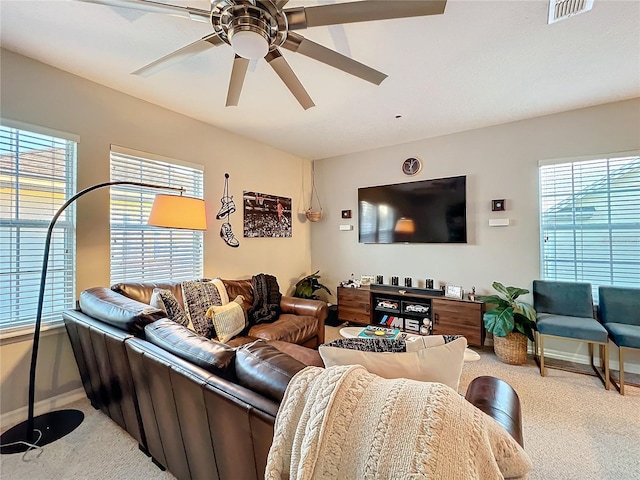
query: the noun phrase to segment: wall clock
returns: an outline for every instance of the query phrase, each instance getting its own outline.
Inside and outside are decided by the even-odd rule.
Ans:
[[[405,159],[402,165],[402,170],[405,175],[409,175],[411,176],[415,175],[420,172],[422,167],[422,163],[420,159],[413,157]]]

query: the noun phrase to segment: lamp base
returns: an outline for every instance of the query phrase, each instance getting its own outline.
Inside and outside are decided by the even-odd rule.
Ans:
[[[69,409],[50,412],[34,417],[34,430],[39,430],[43,435],[38,439],[39,433],[35,431],[33,441],[37,446],[41,447],[57,440],[65,436],[74,430],[81,424],[84,419],[84,413],[78,410],[71,410]],[[24,452],[31,447],[23,443],[13,443],[18,442],[28,442],[27,427],[28,421],[24,421],[3,433],[0,437],[0,454],[10,454]]]

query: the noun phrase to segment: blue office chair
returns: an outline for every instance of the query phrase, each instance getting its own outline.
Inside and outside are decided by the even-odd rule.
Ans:
[[[623,396],[624,394],[624,349],[640,349],[640,289],[606,286],[599,286],[599,310],[600,318],[612,341],[619,348],[619,385],[613,378],[611,381]]]
[[[536,354],[539,347],[539,362],[541,376],[546,376],[546,368],[544,360],[544,340],[548,337],[584,342],[588,344],[589,354],[592,368],[603,382],[606,389],[610,390],[608,351],[608,339],[607,330],[594,317],[591,283],[583,283],[534,280],[533,285],[534,307],[537,313],[537,337]],[[604,371],[604,377],[594,364],[593,346],[598,344],[601,367]]]

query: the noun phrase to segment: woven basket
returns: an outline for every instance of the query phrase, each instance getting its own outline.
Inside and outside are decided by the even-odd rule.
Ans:
[[[322,211],[313,211],[310,209],[305,212],[306,219],[307,218],[310,222],[315,222],[319,221],[322,217]]]
[[[527,337],[520,333],[511,332],[505,337],[499,337],[494,335],[494,351],[499,359],[504,363],[512,365],[521,365],[527,362]]]

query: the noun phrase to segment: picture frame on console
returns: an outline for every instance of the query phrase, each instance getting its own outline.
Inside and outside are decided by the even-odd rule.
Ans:
[[[463,299],[463,290],[461,286],[447,284],[445,287],[445,292],[444,296],[449,298],[462,299]]]
[[[361,277],[360,282],[361,286],[367,286],[375,283],[377,278],[373,275],[361,275]]]

